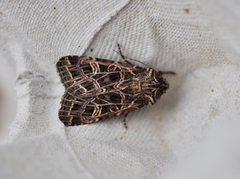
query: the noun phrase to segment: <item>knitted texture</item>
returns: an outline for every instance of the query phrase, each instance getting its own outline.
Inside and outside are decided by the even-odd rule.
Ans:
[[[219,174],[219,169],[228,176],[240,177],[240,173],[229,167],[218,168],[215,164],[230,162],[229,166],[240,161],[240,147],[232,144],[239,143],[238,132],[237,128],[239,116],[240,97],[239,92],[240,56],[239,13],[240,3],[236,0],[212,0],[208,1],[204,0],[197,1],[189,0],[176,1],[160,0],[101,0],[33,1],[29,0],[21,1],[9,1],[1,0],[0,5],[0,53],[1,63],[0,72],[0,88],[3,95],[10,98],[2,98],[0,106],[6,106],[6,111],[0,110],[1,117],[0,122],[5,125],[2,129],[8,128],[7,135],[2,133],[2,144],[0,148],[0,178],[116,178],[196,178],[201,171],[207,172],[212,165],[216,166],[209,174],[201,178],[220,178],[224,176]],[[56,69],[56,64],[61,57],[69,55],[89,56],[112,60],[122,61],[121,57],[112,50],[116,50],[119,42],[122,51],[125,56],[144,62],[156,70],[169,71],[174,71],[177,75],[164,75],[171,86],[168,90],[155,105],[145,107],[131,113],[127,116],[128,131],[126,132],[122,122],[123,116],[117,117],[87,125],[67,127],[58,119],[58,113],[61,97],[65,92]],[[233,155],[232,148],[237,153],[229,160],[213,160],[225,155]],[[225,144],[230,147],[225,149],[226,153],[217,153],[213,156],[210,151],[220,150],[226,146],[220,144]],[[206,153],[208,157],[204,161],[197,163]],[[208,167],[204,164],[213,161]],[[186,171],[195,171],[188,175]],[[143,66],[133,61],[135,65]],[[233,142],[228,144],[230,138]],[[224,131],[225,136],[219,131]]]

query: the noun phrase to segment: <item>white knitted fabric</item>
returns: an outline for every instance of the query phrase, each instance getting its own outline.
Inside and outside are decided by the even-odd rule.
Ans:
[[[239,93],[240,81],[240,5],[239,0],[184,0],[178,1],[170,0],[94,0],[26,1],[0,0],[0,136],[2,142],[0,148],[0,178],[82,178],[86,179],[127,178],[162,178],[169,179],[182,178],[186,179],[207,178],[240,178],[240,129],[239,115],[240,97]],[[127,118],[128,129],[126,133],[122,121],[122,116],[87,125],[67,127],[58,119],[58,113],[61,97],[65,92],[56,69],[56,63],[62,56],[71,55],[89,56],[107,59],[122,61],[121,57],[112,50],[117,50],[116,42],[120,43],[123,54],[129,57],[143,62],[151,66],[156,70],[169,71],[175,71],[177,75],[164,75],[170,84],[170,88],[155,105],[142,108],[129,114]]]

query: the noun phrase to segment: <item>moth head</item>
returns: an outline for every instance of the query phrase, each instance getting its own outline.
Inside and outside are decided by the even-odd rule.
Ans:
[[[158,82],[159,83],[158,88],[156,91],[156,99],[160,97],[163,93],[165,93],[168,88],[169,88],[169,84],[162,76],[162,72],[161,71],[157,72],[157,73],[155,77]]]

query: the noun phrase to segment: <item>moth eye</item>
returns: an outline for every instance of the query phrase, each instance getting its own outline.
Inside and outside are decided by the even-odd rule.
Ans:
[[[163,93],[162,89],[158,89],[156,92],[156,98],[159,98]]]

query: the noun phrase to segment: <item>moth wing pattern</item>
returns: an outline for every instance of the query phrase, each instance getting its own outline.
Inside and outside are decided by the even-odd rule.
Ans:
[[[145,73],[147,69],[124,62],[119,62],[97,58],[77,56],[67,56],[60,59],[57,64],[57,68],[62,82],[66,89],[61,102],[61,107],[59,111],[59,119],[67,126],[79,125],[91,123],[123,114],[127,114],[132,111],[146,105],[146,100],[140,97],[134,97],[135,90],[130,87],[133,82],[135,77],[139,74]]]

